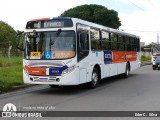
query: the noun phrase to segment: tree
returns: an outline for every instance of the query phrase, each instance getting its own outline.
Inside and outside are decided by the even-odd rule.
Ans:
[[[60,15],[60,17],[73,17],[82,19],[88,21],[99,24],[109,27],[115,28],[116,29],[120,27],[121,25],[121,23],[119,19],[118,14],[116,11],[107,9],[106,7],[99,5],[92,4],[90,5],[83,5],[79,6],[69,9]]]
[[[6,48],[7,46],[8,48],[9,42],[10,40],[10,46],[11,44],[14,48],[15,44],[16,40],[15,41],[16,37],[16,32],[11,26],[6,23],[2,21],[0,21],[0,47]]]
[[[141,51],[144,51],[142,52],[146,51],[151,52],[152,47],[152,43],[150,43],[146,45],[141,47]]]
[[[152,43],[145,45],[145,47],[150,48],[152,48]]]

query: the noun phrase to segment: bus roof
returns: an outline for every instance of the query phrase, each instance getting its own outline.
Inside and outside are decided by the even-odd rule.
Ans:
[[[94,23],[87,21],[77,18],[70,18],[77,23],[81,23],[82,24],[83,23],[85,25],[96,28],[103,30],[105,30],[111,32],[115,32],[119,34],[130,36],[138,38],[140,38],[140,37],[133,34],[132,34],[122,31],[112,28],[105,26],[95,23]]]
[[[103,30],[116,33],[119,34],[125,35],[137,38],[141,38],[140,37],[126,32],[115,29],[105,26],[95,23],[94,23],[87,21],[77,18],[69,17],[52,17],[54,18],[49,19],[51,18],[44,18],[34,19],[27,22],[27,24],[31,22],[45,21],[58,20],[71,20],[74,22],[72,23],[76,25],[77,23],[86,25],[87,26],[95,28],[102,30]]]

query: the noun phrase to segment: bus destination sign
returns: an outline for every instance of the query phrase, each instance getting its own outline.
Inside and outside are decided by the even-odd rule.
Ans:
[[[64,25],[64,21],[45,21],[44,24],[44,28],[48,28],[59,27],[63,27]]]
[[[26,29],[33,29],[48,28],[52,28],[67,27],[73,27],[73,23],[71,19],[53,19],[49,20],[45,20],[31,21],[27,22]]]

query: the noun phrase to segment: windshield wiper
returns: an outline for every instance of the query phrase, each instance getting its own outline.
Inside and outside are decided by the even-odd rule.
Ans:
[[[51,40],[51,34],[50,37],[50,45],[53,45],[57,40],[57,39],[59,36],[62,30],[60,29],[58,29],[56,36],[56,38]]]

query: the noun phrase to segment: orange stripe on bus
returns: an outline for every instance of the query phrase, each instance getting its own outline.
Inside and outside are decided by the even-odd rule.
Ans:
[[[112,52],[112,63],[117,63],[129,61],[136,61],[137,57],[136,58],[137,54],[136,52]]]
[[[136,61],[137,57],[137,53],[135,52],[126,52],[126,61]]]
[[[29,74],[34,75],[46,75],[46,68],[36,68],[30,67],[26,65],[25,66],[26,71],[27,70]]]
[[[37,18],[39,19],[35,19],[28,21],[30,22],[35,21],[48,20],[51,18]]]

